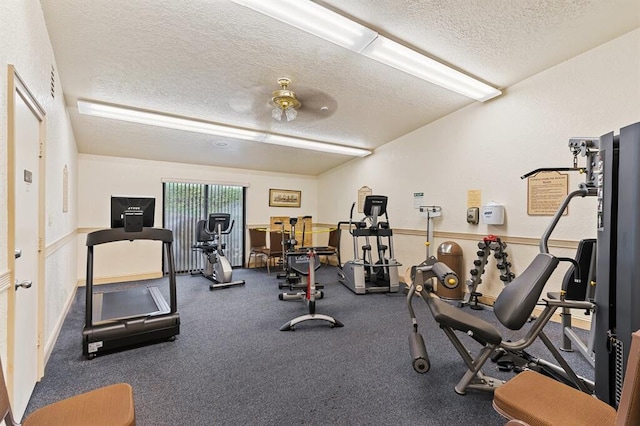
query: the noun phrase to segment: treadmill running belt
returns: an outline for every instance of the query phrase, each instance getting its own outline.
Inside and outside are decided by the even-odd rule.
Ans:
[[[142,288],[134,288],[121,291],[104,293],[94,293],[93,298],[93,321],[95,322],[128,318],[137,317],[148,315],[158,315],[170,312],[168,306],[162,297],[157,287],[146,287]]]

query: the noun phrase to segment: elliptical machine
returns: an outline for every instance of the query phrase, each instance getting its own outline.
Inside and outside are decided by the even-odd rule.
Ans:
[[[349,233],[353,236],[354,259],[346,262],[338,271],[339,281],[356,294],[362,294],[380,292],[399,292],[399,283],[398,266],[402,266],[394,258],[392,237],[394,233],[390,227],[386,209],[387,205],[387,196],[370,195],[365,197],[364,208],[365,217],[360,221],[353,221],[353,211],[356,203],[352,204],[349,223]],[[371,237],[376,237],[378,259],[374,264],[372,254]],[[362,254],[359,258],[359,238],[365,238],[365,244],[361,246]],[[386,221],[378,221],[378,216],[385,216]]]
[[[231,233],[234,223],[230,218],[230,214],[222,213],[211,213],[207,220],[201,220],[197,223],[196,234],[197,243],[192,246],[193,249],[201,252],[204,259],[204,265],[203,269],[191,275],[200,274],[213,282],[209,285],[209,289],[212,290],[245,284],[244,280],[232,281],[232,267],[225,255],[224,251],[226,244],[222,242],[222,235],[227,235]]]

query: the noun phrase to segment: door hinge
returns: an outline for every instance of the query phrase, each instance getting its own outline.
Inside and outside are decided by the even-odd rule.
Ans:
[[[42,142],[39,142],[39,158],[43,158],[44,156],[44,141],[40,141]]]
[[[43,237],[39,237],[38,242],[38,252],[42,252],[42,251],[44,247],[44,241]]]

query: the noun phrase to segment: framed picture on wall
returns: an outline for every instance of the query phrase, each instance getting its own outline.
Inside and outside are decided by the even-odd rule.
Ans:
[[[301,191],[293,190],[273,189],[269,189],[269,206],[276,207],[301,207]]]

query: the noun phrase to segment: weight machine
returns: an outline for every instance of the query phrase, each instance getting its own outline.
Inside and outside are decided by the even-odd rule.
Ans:
[[[466,372],[455,387],[457,393],[464,394],[470,389],[492,391],[504,382],[486,375],[481,369],[489,358],[498,361],[503,356],[508,356],[516,367],[535,369],[573,386],[586,393],[593,393],[597,385],[577,375],[548,338],[543,330],[557,309],[594,309],[594,304],[588,301],[567,300],[563,295],[558,299],[540,297],[546,283],[561,261],[577,262],[573,259],[557,258],[549,253],[548,240],[573,197],[597,196],[596,179],[594,171],[595,153],[590,149],[591,141],[582,139],[572,139],[569,144],[574,156],[574,168],[565,170],[581,171],[586,174],[585,182],[580,184],[579,188],[566,196],[542,236],[539,245],[540,252],[529,266],[499,294],[493,307],[494,314],[503,326],[514,331],[521,330],[525,335],[514,341],[507,341],[493,325],[445,302],[434,294],[431,279],[435,274],[446,285],[457,285],[457,278],[451,278],[451,273],[434,260],[412,268],[412,281],[407,297],[408,310],[412,320],[413,329],[410,335],[410,348],[414,369],[421,374],[427,372],[430,366],[423,338],[418,332],[418,327],[412,304],[414,295],[418,293],[426,303],[434,318],[460,355],[467,367]],[[529,355],[524,351],[539,337],[559,365]],[[479,353],[474,359],[455,332],[465,333],[483,346]],[[533,309],[539,305],[544,308],[525,331],[522,326],[531,321]],[[577,168],[577,156],[581,153],[587,157],[587,167]],[[538,172],[558,169],[538,169],[524,176],[529,176]]]
[[[577,169],[577,154],[587,157],[586,167],[578,169],[588,175],[584,187],[590,189],[597,198],[597,239],[595,283],[595,314],[592,321],[595,374],[595,393],[598,398],[616,408],[620,402],[632,332],[640,328],[640,272],[636,262],[640,257],[640,168],[640,122],[622,127],[617,135],[612,132],[593,138],[572,138],[569,144],[574,154],[574,169]]]
[[[640,328],[640,269],[637,264],[640,257],[640,164],[640,122],[619,129],[618,136],[611,132],[595,139],[597,143],[597,156],[594,160],[593,168],[597,176],[597,255],[595,301],[596,305],[595,376],[597,397],[613,406],[619,405],[632,333]]]

